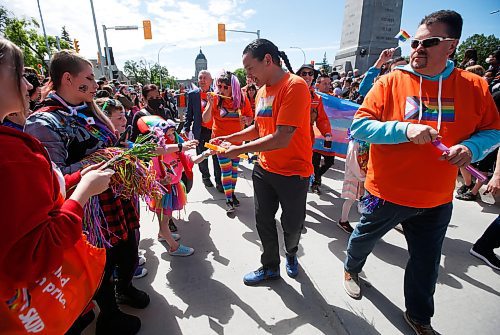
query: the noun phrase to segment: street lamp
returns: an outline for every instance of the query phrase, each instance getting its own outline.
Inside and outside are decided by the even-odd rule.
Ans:
[[[159,49],[158,54],[157,61],[159,68],[159,73],[160,89],[160,93],[162,90],[162,76],[161,72],[160,57],[160,53],[163,48],[169,46],[177,46],[174,44],[166,44],[168,45],[164,45]]]
[[[297,49],[301,50],[301,51],[303,54],[303,64],[306,64],[306,56],[304,50],[302,48],[294,46],[289,47],[292,49]]]
[[[108,66],[108,74],[111,81],[113,80],[113,78],[110,60],[110,56],[108,44],[106,31],[109,30],[138,30],[138,26],[123,26],[107,27],[104,25],[102,25],[103,29],[105,43],[106,59],[106,63]]]

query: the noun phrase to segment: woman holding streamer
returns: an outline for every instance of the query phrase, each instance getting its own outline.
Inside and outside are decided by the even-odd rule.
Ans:
[[[208,102],[203,112],[202,116],[203,122],[207,122],[213,118],[212,138],[233,134],[240,131],[246,126],[251,125],[253,114],[250,103],[246,97],[242,94],[239,82],[236,76],[228,71],[224,71],[215,80],[216,85],[214,94],[208,94]],[[239,202],[234,193],[238,175],[238,166],[240,161],[239,157],[231,159],[225,157],[223,153],[219,152],[217,156],[220,164],[222,175],[222,182],[226,199],[226,210],[228,214],[234,212],[234,208],[239,206]],[[218,145],[219,141],[215,140],[210,143]]]
[[[70,174],[83,168],[84,158],[100,149],[111,146],[116,142],[115,129],[112,123],[93,100],[97,88],[91,62],[71,51],[64,50],[54,54],[51,60],[50,69],[53,90],[26,123],[25,131],[39,139],[46,148],[55,164],[60,168],[63,174]],[[137,263],[138,247],[135,236],[135,231],[139,226],[138,212],[131,200],[116,196],[110,188],[98,196],[99,210],[104,218],[87,213],[84,218],[89,225],[99,225],[103,236],[98,236],[91,242],[97,245],[106,247],[106,267],[101,285],[95,297],[100,309],[96,324],[96,334],[118,333],[123,334],[134,334],[139,331],[141,323],[138,317],[124,313],[119,309],[117,303],[124,304],[141,309],[146,307],[150,300],[146,293],[134,287],[131,282]],[[116,298],[115,295],[115,286],[111,280],[116,267]]]

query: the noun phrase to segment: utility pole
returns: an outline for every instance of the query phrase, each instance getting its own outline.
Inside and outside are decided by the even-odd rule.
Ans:
[[[49,57],[49,61],[50,61],[51,55],[51,51],[48,43],[48,39],[47,37],[45,28],[43,18],[41,9],[40,2],[41,1],[37,0],[39,12],[43,30],[45,41],[46,46]]]
[[[98,61],[99,59],[101,60],[99,63],[100,73],[101,71],[102,75],[105,75],[104,67],[102,63],[102,56],[100,42],[98,31],[95,14],[93,3],[93,0],[90,0],[90,2],[92,13],[94,26],[96,37],[97,44],[98,48]]]

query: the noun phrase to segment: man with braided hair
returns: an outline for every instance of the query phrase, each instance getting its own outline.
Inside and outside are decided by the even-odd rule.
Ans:
[[[280,222],[283,229],[286,253],[286,269],[288,276],[293,277],[298,275],[297,249],[306,214],[306,199],[310,175],[313,171],[311,160],[312,148],[310,133],[310,112],[311,96],[306,82],[301,78],[293,74],[286,54],[278,49],[272,42],[264,39],[256,39],[243,50],[243,64],[247,74],[253,77],[257,85],[261,87],[256,97],[256,112],[255,123],[246,129],[228,136],[219,137],[219,139],[232,143],[251,141],[241,145],[230,145],[225,153],[225,157],[232,158],[246,152],[259,152],[258,164],[254,166],[253,175],[256,226],[263,246],[263,252],[261,258],[262,267],[244,276],[244,284],[253,285],[269,280],[280,278],[279,266],[280,262],[278,238],[275,215],[281,204],[282,210]],[[280,57],[284,62],[291,73],[285,72],[281,67]]]

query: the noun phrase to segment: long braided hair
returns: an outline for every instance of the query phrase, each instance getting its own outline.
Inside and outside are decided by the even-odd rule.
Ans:
[[[281,62],[280,58],[282,59],[286,67],[290,73],[294,74],[292,67],[288,58],[285,52],[279,50],[277,46],[270,41],[266,39],[256,39],[245,47],[243,54],[251,53],[252,57],[262,61],[267,53],[268,54],[271,55],[273,63],[276,65],[281,66]]]

